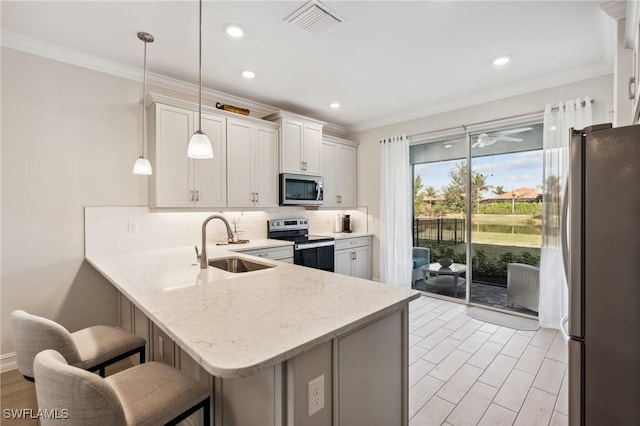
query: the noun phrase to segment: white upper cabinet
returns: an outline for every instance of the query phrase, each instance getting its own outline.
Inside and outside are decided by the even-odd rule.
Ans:
[[[356,192],[357,158],[357,148],[356,143],[329,136],[325,136],[321,144],[322,160],[321,174],[324,178],[324,207],[351,208],[357,206]]]
[[[303,151],[304,174],[319,175],[321,170],[321,154],[322,132],[322,126],[315,123],[304,123]]]
[[[288,173],[314,175],[320,175],[321,169],[321,151],[323,122],[318,121],[288,113],[278,113],[265,118],[280,123],[280,173]]]
[[[192,160],[194,181],[193,188],[197,191],[195,205],[199,207],[221,207],[226,205],[227,172],[226,167],[226,151],[227,147],[226,126],[226,119],[223,117],[219,117],[203,113],[202,120],[202,130],[208,136],[213,148],[214,159]],[[194,131],[197,126],[198,115],[194,112]]]
[[[261,125],[229,118],[227,122],[228,130],[228,148],[227,155],[228,177],[228,205],[234,207],[272,207],[278,205],[277,192],[277,180],[278,176],[277,159],[278,137],[277,126],[270,123]]]
[[[226,118],[210,114],[202,114],[202,128],[212,143],[214,154],[214,159],[196,160],[187,158],[187,147],[189,139],[197,127],[198,113],[190,110],[169,105],[154,103],[148,107],[149,158],[154,170],[149,183],[150,207],[166,207],[170,208],[191,207],[226,207]]]

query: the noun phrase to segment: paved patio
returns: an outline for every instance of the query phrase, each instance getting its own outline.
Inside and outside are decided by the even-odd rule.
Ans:
[[[537,313],[528,309],[520,307],[516,305],[512,307],[507,304],[507,291],[506,287],[478,282],[472,282],[471,287],[471,302],[516,312],[537,316]],[[415,282],[414,288],[423,291],[427,293],[445,295],[445,296],[454,297],[452,289],[448,289],[425,284],[423,280]],[[466,283],[460,283],[457,288],[457,298],[464,300],[466,297]]]

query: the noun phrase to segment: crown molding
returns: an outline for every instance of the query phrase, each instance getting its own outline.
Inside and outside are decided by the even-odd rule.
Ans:
[[[519,85],[485,94],[473,96],[438,105],[437,107],[432,107],[415,111],[410,114],[402,114],[391,116],[387,116],[383,119],[372,121],[354,126],[348,127],[345,135],[350,135],[355,133],[422,118],[433,115],[452,111],[530,93],[605,75],[612,74],[614,68],[611,64],[603,62],[592,66],[575,71],[566,72],[550,78],[535,80],[522,85]]]
[[[103,73],[138,82],[143,82],[143,72],[141,68],[129,66],[97,56],[89,54],[52,43],[28,37],[2,29],[1,34],[1,45],[4,47]],[[280,112],[279,108],[254,101],[227,93],[203,87],[203,97],[212,101],[226,104],[230,104],[251,110],[251,116],[260,118]],[[189,95],[198,96],[198,85],[147,71],[147,84],[177,91]],[[332,133],[342,135],[346,133],[347,127],[327,122],[324,128]]]
[[[616,1],[609,1],[603,2],[600,6],[601,9],[611,17],[618,20],[626,17],[627,1],[614,0]]]

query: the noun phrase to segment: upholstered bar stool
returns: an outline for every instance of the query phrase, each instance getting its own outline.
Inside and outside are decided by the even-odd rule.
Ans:
[[[204,425],[210,425],[210,395],[208,389],[202,384],[186,376],[170,366],[155,361],[135,366],[104,378],[68,364],[59,352],[52,350],[45,350],[36,356],[34,364],[37,403],[40,410],[54,410],[67,409],[57,417],[67,417],[63,420],[52,420],[44,418],[40,420],[42,425],[62,423],[69,425],[87,426],[118,425],[154,426],[163,424],[174,425],[202,408]]]
[[[145,362],[145,339],[115,327],[103,326],[93,326],[71,333],[61,325],[51,320],[28,313],[22,310],[17,310],[11,313],[12,327],[18,368],[21,374],[28,380],[33,380],[33,362],[36,355],[41,351],[47,349],[54,349],[62,354],[69,364],[91,371],[99,371],[100,375],[104,378],[106,366],[135,354],[139,354],[141,364]]]

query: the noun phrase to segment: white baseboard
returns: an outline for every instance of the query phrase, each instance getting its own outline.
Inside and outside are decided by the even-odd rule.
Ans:
[[[17,363],[15,351],[11,353],[5,354],[0,355],[0,373],[3,373],[17,369]]]

